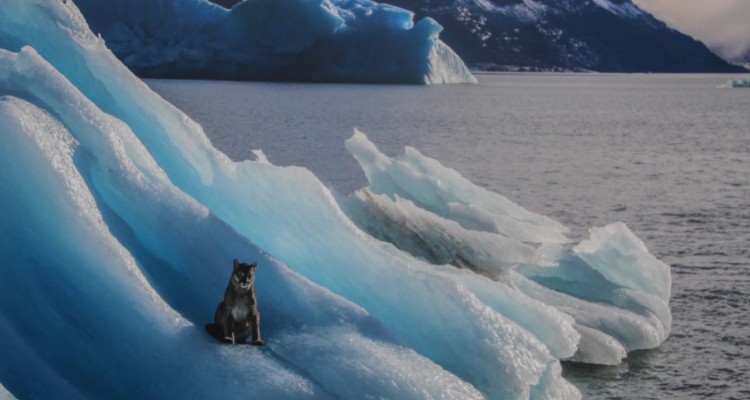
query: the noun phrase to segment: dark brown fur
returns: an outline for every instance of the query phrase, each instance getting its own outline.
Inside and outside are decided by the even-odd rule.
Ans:
[[[235,259],[233,272],[231,276],[222,302],[218,305],[215,315],[215,325],[221,339],[228,343],[235,344],[247,343],[248,337],[252,336],[252,345],[264,345],[260,335],[260,315],[258,311],[254,283],[257,263],[248,264],[242,263]]]

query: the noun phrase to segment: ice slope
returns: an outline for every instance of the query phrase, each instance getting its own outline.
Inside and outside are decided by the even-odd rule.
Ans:
[[[351,397],[354,391],[392,398],[395,393],[406,398],[453,393],[452,398],[479,397],[475,389],[409,349],[395,345],[383,327],[360,308],[301,277],[268,256],[173,185],[124,123],[100,111],[28,46],[19,53],[2,52],[0,60],[5,94],[0,103],[4,177],[2,257],[7,260],[2,275],[4,332],[3,382],[18,396],[51,398],[89,396],[96,398],[161,397],[190,398],[239,397],[250,392],[262,398]],[[233,254],[245,259],[261,259],[257,294],[264,299],[264,329],[272,344],[267,351],[219,346],[202,332],[201,324],[209,319],[222,291]],[[49,375],[49,385],[38,386],[39,369]],[[351,356],[362,352],[377,354],[377,359],[360,362],[365,356]],[[365,387],[339,385],[342,379]],[[35,99],[35,105],[21,98]]]
[[[411,150],[398,162],[379,153],[363,134],[355,134],[348,145],[372,181],[367,190],[380,206],[401,208],[380,214],[367,214],[354,200],[332,193],[304,168],[274,166],[264,160],[235,163],[213,148],[200,127],[137,80],[90,31],[73,3],[54,0],[6,0],[9,12],[0,14],[0,297],[0,383],[17,398],[203,398],[252,396],[262,398],[410,398],[575,399],[581,394],[561,377],[560,359],[616,364],[631,349],[659,346],[669,332],[669,272],[621,223],[593,231],[590,240],[570,248],[560,223],[532,213],[498,195],[483,190],[436,162]],[[233,258],[259,261],[257,284],[266,348],[219,345],[202,331],[221,297]],[[384,233],[405,221],[416,232],[438,232],[426,245],[451,252],[452,243],[460,243],[461,257],[483,267],[475,272],[409,253],[416,247],[397,243],[406,252],[354,225],[369,218]],[[497,250],[488,244],[489,237],[497,239]]]
[[[367,0],[257,0],[245,1],[228,10],[203,0],[75,0],[94,31],[101,34],[115,54],[128,66],[142,76],[176,78],[367,82],[413,83],[442,83],[475,82],[474,78],[458,56],[437,38],[442,29],[434,20],[427,18],[414,22],[413,13],[396,7]]]

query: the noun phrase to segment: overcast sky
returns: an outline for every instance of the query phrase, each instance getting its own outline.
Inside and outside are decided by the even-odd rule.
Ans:
[[[730,57],[736,55],[750,48],[750,0],[634,0],[635,3],[676,29],[702,41],[717,51],[719,47],[725,47],[723,56]]]

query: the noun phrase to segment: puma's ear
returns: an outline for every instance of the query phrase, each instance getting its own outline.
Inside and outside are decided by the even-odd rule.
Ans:
[[[235,271],[239,268],[239,261],[235,258],[233,262],[233,267]]]
[[[257,262],[253,262],[250,266],[250,268],[256,268],[257,266]]]

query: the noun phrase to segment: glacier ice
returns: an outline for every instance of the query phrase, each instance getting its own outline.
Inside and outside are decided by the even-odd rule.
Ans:
[[[724,88],[745,88],[750,87],[750,79],[731,79],[721,85],[719,85],[719,87]]]
[[[0,384],[17,398],[201,398],[252,394],[261,398],[377,398],[534,399],[581,398],[578,390],[562,378],[560,360],[618,364],[629,350],[657,347],[670,334],[669,267],[655,259],[623,223],[593,229],[589,239],[577,245],[570,244],[564,226],[478,187],[450,169],[410,148],[397,158],[386,157],[360,132],[346,143],[371,180],[369,186],[349,198],[333,193],[305,168],[274,166],[266,160],[233,162],[213,147],[199,126],[133,76],[89,29],[73,3],[54,0],[5,0],[10,12],[0,13],[0,255],[4,261],[0,270]],[[231,259],[259,260],[257,287],[266,348],[220,346],[202,331],[223,291]]]
[[[575,354],[556,353],[560,359],[600,364],[619,364],[630,350],[654,348],[667,339],[671,326],[670,299],[671,279],[669,267],[649,253],[644,244],[621,222],[590,230],[590,238],[567,249],[566,228],[555,221],[535,214],[496,194],[475,186],[456,172],[410,148],[394,159],[382,153],[360,131],[347,141],[347,147],[360,163],[369,180],[369,186],[341,201],[354,223],[374,237],[391,242],[397,247],[433,264],[453,264],[507,284],[529,297],[556,308],[568,316],[576,334],[566,333],[578,345]],[[532,314],[514,316],[519,306],[511,306],[513,300],[504,299],[496,306],[501,292],[496,286],[492,297],[481,296],[482,290],[464,281],[483,301],[520,325]],[[526,328],[540,336],[548,330],[537,326]],[[471,219],[455,211],[471,207]],[[549,347],[552,337],[544,341]]]
[[[476,390],[412,351],[392,344],[384,328],[361,308],[300,277],[265,254],[169,182],[125,124],[105,114],[54,71],[28,46],[19,53],[2,53],[2,69],[17,78],[2,85],[5,92],[14,86],[20,96],[31,96],[34,86],[23,78],[41,78],[47,88],[38,98],[38,106],[12,95],[3,97],[0,117],[4,130],[2,145],[7,171],[32,171],[3,181],[18,189],[3,199],[10,205],[0,217],[3,227],[32,227],[4,233],[3,256],[17,261],[3,268],[3,288],[11,298],[3,304],[4,317],[14,329],[6,337],[25,338],[29,351],[49,360],[57,379],[79,385],[97,397],[128,397],[134,395],[198,398],[213,397],[218,393],[233,397],[250,392],[269,398],[323,397],[348,393],[328,376],[308,378],[291,367],[299,358],[296,342],[318,343],[316,350],[329,349],[307,355],[303,369],[313,365],[340,379],[355,380],[366,386],[372,395],[389,397],[387,393],[419,393],[418,377],[403,374],[390,376],[407,359],[439,383],[433,390],[455,392],[457,397],[478,397]],[[225,283],[220,265],[229,265],[231,255],[263,260],[258,279],[258,295],[265,299],[264,328],[269,335],[279,332],[272,354],[218,348],[190,323],[199,324],[210,316]],[[384,355],[379,363],[351,365],[347,343],[352,341]],[[32,396],[56,397],[58,388],[53,386],[10,388]],[[52,289],[56,295],[32,301],[22,294]],[[18,367],[9,375],[11,383],[23,374],[34,375],[33,371]],[[44,325],[29,324],[23,314],[31,311]],[[149,386],[149,376],[164,379],[163,385]],[[96,372],[98,386],[84,384]],[[39,273],[46,274],[41,283],[29,278]],[[77,364],[63,359],[71,355],[77,357]],[[215,242],[204,243],[208,231]],[[196,385],[178,384],[183,379]],[[49,343],[49,349],[36,343]],[[174,364],[187,366],[176,370]]]
[[[102,35],[111,49],[128,66],[142,76],[176,78],[358,82],[423,83],[470,83],[476,81],[460,58],[437,37],[442,29],[434,20],[428,18],[413,22],[413,12],[368,0],[255,0],[243,2],[228,10],[203,0],[75,0],[94,31]]]
[[[360,163],[369,181],[368,190],[373,193],[384,194],[392,198],[401,198],[408,199],[427,211],[455,222],[467,229],[494,233],[524,242],[537,243],[563,243],[568,241],[565,235],[568,229],[556,221],[529,211],[515,204],[503,196],[474,185],[455,171],[441,165],[438,161],[425,157],[413,148],[407,147],[403,155],[397,158],[390,158],[383,154],[360,132],[356,132],[346,143],[347,148]]]

